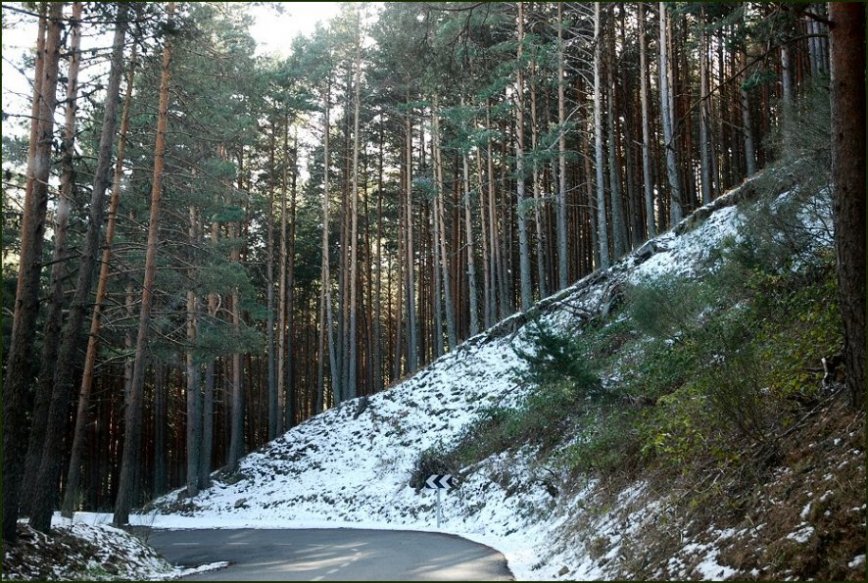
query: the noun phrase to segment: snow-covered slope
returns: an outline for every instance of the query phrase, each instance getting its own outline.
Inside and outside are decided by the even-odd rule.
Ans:
[[[435,529],[435,493],[429,490],[416,490],[408,485],[420,453],[436,444],[453,444],[484,407],[514,405],[526,391],[514,379],[514,370],[522,365],[513,348],[523,342],[522,327],[528,319],[519,313],[464,343],[411,378],[373,397],[351,401],[304,422],[270,444],[244,458],[236,475],[216,479],[213,487],[190,500],[179,490],[155,502],[152,513],[139,519],[157,527],[256,527],[357,526],[399,529]],[[551,480],[567,480],[556,468],[540,467],[532,450],[496,455],[467,470],[460,488],[444,495],[443,529],[492,546],[504,552],[517,579],[606,578],[616,574],[611,559],[620,552],[621,538],[659,518],[660,508],[640,502],[644,484],[635,482],[618,496],[618,509],[590,513],[582,502],[583,493],[591,494],[595,483],[573,488],[579,496],[560,496],[549,487]],[[570,326],[608,310],[622,285],[645,278],[686,276],[709,262],[709,252],[725,237],[736,237],[742,216],[735,202],[751,189],[743,187],[720,198],[672,231],[646,244],[605,272],[595,273],[538,304],[533,311],[556,327]],[[718,563],[714,544],[688,548],[695,574],[713,579],[733,573]],[[591,548],[593,542],[577,536],[570,526],[583,522],[607,542],[602,557]],[[623,524],[624,509],[632,506],[629,524]]]

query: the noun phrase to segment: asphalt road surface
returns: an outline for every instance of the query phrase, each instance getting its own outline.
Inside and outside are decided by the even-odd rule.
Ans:
[[[267,530],[263,529],[169,530],[155,529],[148,534],[148,542],[173,564],[190,567],[221,561],[229,561],[229,567],[192,576],[189,580],[263,580],[278,581],[301,580],[316,581],[341,580],[512,580],[505,558],[493,549],[455,536],[427,532],[336,529]]]

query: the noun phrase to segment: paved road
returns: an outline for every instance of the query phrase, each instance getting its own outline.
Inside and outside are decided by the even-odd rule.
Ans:
[[[425,532],[342,529],[279,530],[249,529],[225,530],[154,530],[148,535],[148,542],[174,564],[189,567],[220,561],[231,562],[227,568],[191,576],[190,580],[270,580],[275,581],[306,580],[513,580],[503,555],[490,548],[455,536]]]

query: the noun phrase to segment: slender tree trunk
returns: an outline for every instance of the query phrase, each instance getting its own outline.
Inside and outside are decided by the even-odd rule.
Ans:
[[[483,180],[482,154],[481,150],[477,150],[476,159],[476,169],[479,198],[479,211],[481,230],[480,236],[482,244],[483,299],[483,323],[486,330],[494,324],[493,315],[493,303],[494,299],[491,279],[490,262],[489,236],[488,231],[490,227],[487,223],[487,209],[485,191]]]
[[[657,234],[655,219],[654,198],[654,185],[652,175],[652,167],[650,147],[650,126],[648,76],[648,68],[646,60],[646,40],[644,24],[645,18],[645,3],[638,3],[638,28],[640,59],[640,95],[642,122],[642,164],[647,238],[654,238]]]
[[[67,433],[69,403],[74,394],[75,367],[81,338],[81,328],[88,309],[94,269],[96,265],[105,206],[104,195],[111,181],[111,158],[115,134],[119,88],[123,72],[123,46],[125,38],[128,6],[122,4],[119,8],[118,18],[113,41],[110,71],[106,95],[106,102],[90,203],[89,220],[80,261],[76,286],[62,334],[54,372],[54,385],[46,423],[46,431],[41,463],[34,488],[31,505],[31,526],[46,533],[50,528],[51,517],[58,495],[58,483],[64,467],[65,457],[64,439]]]
[[[287,288],[288,243],[287,230],[287,194],[288,182],[287,171],[289,151],[288,140],[289,122],[288,113],[285,118],[283,141],[284,163],[281,185],[281,232],[279,277],[278,288],[278,308],[279,320],[278,324],[277,373],[275,392],[273,397],[275,432],[278,436],[286,431],[286,423],[285,416],[287,388],[286,383],[286,374],[287,362],[285,357],[289,334],[287,312],[287,299],[289,292]]]
[[[350,292],[349,306],[350,314],[348,339],[349,343],[348,362],[348,382],[346,388],[347,398],[351,399],[356,397],[358,393],[357,380],[357,322],[358,251],[358,210],[359,160],[360,140],[359,131],[361,72],[361,14],[357,11],[355,59],[354,75],[355,79],[353,99],[353,147],[351,199],[350,266],[349,280]]]
[[[316,412],[321,412],[324,408],[324,368],[326,344],[326,335],[329,341],[330,371],[332,382],[332,390],[335,390],[335,375],[334,350],[331,331],[332,327],[331,317],[327,318],[327,308],[330,304],[331,300],[330,292],[331,282],[329,271],[329,173],[330,169],[329,144],[330,83],[323,93],[324,109],[324,129],[323,133],[324,155],[324,176],[322,208],[323,224],[321,252],[321,275],[319,337],[318,343],[319,351],[318,376],[319,376]],[[285,195],[284,193],[282,215],[285,213]],[[285,241],[285,220],[282,237]],[[285,277],[281,275],[281,281],[285,281]],[[286,253],[282,246],[281,254]]]
[[[599,268],[606,269],[610,266],[609,257],[605,197],[605,180],[604,176],[605,166],[603,148],[602,108],[602,50],[603,46],[600,4],[594,3],[594,119],[596,191],[597,227],[597,238],[600,263]]]
[[[446,231],[444,207],[445,189],[443,174],[443,164],[440,144],[439,109],[437,95],[433,99],[432,118],[432,149],[434,162],[436,189],[436,196],[434,202],[435,223],[438,227],[438,231],[435,235],[436,242],[439,246],[439,254],[444,307],[446,322],[448,344],[446,350],[452,350],[457,344],[457,338],[454,313],[455,313],[452,294],[452,286],[446,242],[447,236]]]
[[[228,448],[226,465],[229,472],[237,471],[239,459],[243,456],[245,448],[244,423],[244,401],[242,359],[242,353],[236,348],[231,357],[232,367],[230,418],[230,443]],[[241,297],[239,287],[234,287],[231,294],[231,322],[234,335],[236,339],[240,337],[242,318],[240,303]],[[231,241],[230,261],[235,264],[239,264],[241,259],[241,221],[229,223],[229,237]],[[242,167],[239,163],[239,191],[242,191]],[[239,156],[243,163],[243,150]]]
[[[166,378],[168,374],[168,364],[156,360],[153,365],[154,385],[153,418],[154,423],[153,436],[153,496],[157,497],[163,494],[167,488],[167,473],[166,452],[168,421],[167,417],[168,409],[168,399]]]
[[[405,298],[407,313],[407,373],[412,374],[417,370],[418,338],[418,331],[416,319],[415,292],[414,257],[412,203],[412,128],[409,111],[405,116],[405,148],[406,182],[405,189],[406,197],[405,220],[406,242],[406,262],[405,266],[406,274],[406,283]],[[408,94],[408,104],[410,99]]]
[[[516,101],[516,212],[519,242],[521,308],[524,313],[531,308],[532,301],[530,256],[527,227],[525,184],[524,149],[524,92],[523,72],[524,15],[522,2],[518,2],[517,31],[517,40],[518,44],[517,55]]]
[[[667,172],[670,188],[670,226],[676,225],[683,217],[681,190],[674,141],[674,136],[672,114],[672,98],[670,92],[670,70],[671,66],[668,52],[668,17],[666,11],[665,2],[659,2],[659,56],[660,94],[661,109]]]
[[[625,221],[623,201],[621,187],[620,157],[618,151],[618,141],[615,120],[615,114],[618,110],[617,99],[617,82],[615,72],[615,37],[614,18],[610,17],[611,27],[607,27],[607,49],[606,68],[609,92],[607,102],[607,123],[611,218],[613,241],[613,254],[616,260],[627,252],[628,246],[628,235]]]
[[[700,109],[699,113],[700,123],[699,134],[700,144],[701,178],[702,204],[707,204],[711,202],[712,196],[711,169],[708,129],[709,125],[708,98],[708,68],[707,59],[708,55],[707,36],[704,30],[700,35],[699,51],[700,71]]]
[[[477,275],[474,256],[475,250],[475,245],[472,222],[471,209],[472,202],[470,188],[469,164],[466,152],[462,157],[463,167],[464,203],[464,213],[466,236],[468,275],[468,286],[470,321],[469,335],[474,336],[479,333]]]
[[[744,149],[746,174],[751,177],[756,171],[756,158],[754,140],[752,126],[752,118],[750,106],[749,96],[742,83],[739,87],[739,99],[742,122],[742,129],[744,144]],[[746,61],[746,54],[741,57]]]
[[[568,284],[569,278],[567,236],[566,179],[566,156],[565,73],[563,26],[563,3],[558,2],[558,119],[559,129],[558,152],[558,182],[557,218],[558,262],[559,288],[564,289]]]
[[[490,262],[492,293],[492,303],[489,308],[491,321],[505,318],[509,313],[504,307],[507,300],[504,293],[500,290],[502,286],[503,272],[499,269],[500,261],[500,249],[497,236],[498,230],[497,222],[493,141],[490,136],[487,141],[487,152],[486,156],[487,162],[488,190],[489,236],[489,246],[492,254]],[[492,129],[489,102],[486,109],[486,129],[490,131]],[[500,304],[500,312],[496,311]]]
[[[865,335],[866,229],[866,200],[865,181],[866,171],[865,100],[865,5],[860,3],[853,4],[829,2],[829,15],[832,22],[830,47],[831,63],[831,102],[833,213],[835,223],[839,300],[845,335],[844,362],[847,375],[846,381],[853,407],[862,410],[865,396],[864,368],[866,351]]]
[[[534,153],[532,167],[532,176],[534,203],[534,227],[536,232],[535,247],[538,286],[540,297],[548,297],[547,277],[545,266],[545,232],[541,215],[544,201],[542,195],[542,180],[538,155],[538,145],[539,125],[537,117],[536,64],[534,61],[531,66],[532,75],[531,80],[531,146]]]
[[[275,162],[275,134],[278,124],[272,123],[269,147],[269,188],[268,211],[266,215],[267,238],[266,279],[266,301],[267,317],[266,328],[267,378],[268,412],[268,440],[274,440],[278,434],[278,389],[275,376],[274,301],[274,234]],[[282,271],[285,260],[285,240],[281,240],[280,268]],[[277,333],[282,338],[284,321],[282,310],[278,319],[278,324],[282,329]],[[283,286],[281,281],[279,287],[279,304],[283,310]],[[283,230],[283,212],[281,212],[281,225]],[[283,359],[281,342],[279,356]],[[284,229],[281,235],[285,235]]]
[[[84,366],[78,401],[74,434],[62,508],[62,514],[70,519],[74,512],[80,489],[82,456],[84,451],[88,414],[101,327],[102,310],[107,292],[108,275],[112,256],[112,248],[120,199],[131,102],[136,60],[135,46],[128,74],[118,141],[117,155],[112,182],[112,190],[108,213],[108,221],[98,280],[94,310],[92,315]]]
[[[15,542],[26,449],[22,445],[27,442],[29,429],[27,416],[21,413],[30,409],[30,389],[35,371],[33,353],[36,323],[39,309],[39,282],[42,265],[42,250],[48,194],[47,190],[49,173],[60,49],[61,16],[63,7],[61,3],[51,4],[45,19],[46,3],[40,5],[40,15],[37,37],[37,57],[35,70],[28,163],[20,242],[20,255],[11,335],[8,350],[6,373],[2,391],[3,405],[3,539],[11,544]]]
[[[187,415],[186,432],[186,489],[189,496],[195,496],[198,492],[200,480],[199,473],[201,466],[202,417],[200,387],[200,367],[194,353],[198,337],[199,315],[199,298],[197,293],[193,288],[187,291],[187,322],[186,381],[186,411]],[[199,242],[199,222],[196,209],[191,206],[189,210],[190,227],[189,234],[192,249],[197,249]]]
[[[443,330],[443,292],[441,280],[441,258],[439,249],[440,231],[440,215],[438,211],[439,206],[438,202],[439,193],[431,202],[430,218],[431,232],[432,284],[433,304],[433,324],[434,358],[438,358],[444,353]],[[436,138],[431,144],[436,144]]]
[[[162,179],[165,157],[167,123],[168,119],[170,68],[172,52],[172,38],[167,36],[164,46],[161,69],[160,96],[154,157],[154,169],[151,192],[151,203],[140,316],[136,343],[134,367],[125,419],[126,430],[113,523],[118,526],[128,524],[130,511],[138,492],[138,486],[134,479],[139,464],[141,444],[144,374],[146,363],[145,353],[151,313],[156,266],[156,250],[159,234],[160,203],[162,192]],[[166,14],[170,22],[174,16],[175,2],[169,2]]]

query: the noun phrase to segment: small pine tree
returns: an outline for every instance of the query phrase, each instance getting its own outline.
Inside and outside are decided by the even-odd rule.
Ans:
[[[551,326],[536,319],[526,327],[525,337],[531,346],[531,350],[514,348],[515,353],[527,365],[526,369],[518,374],[519,379],[540,388],[567,382],[576,391],[576,395],[602,396],[602,389],[599,379],[591,370],[583,347],[576,337],[554,331]]]

